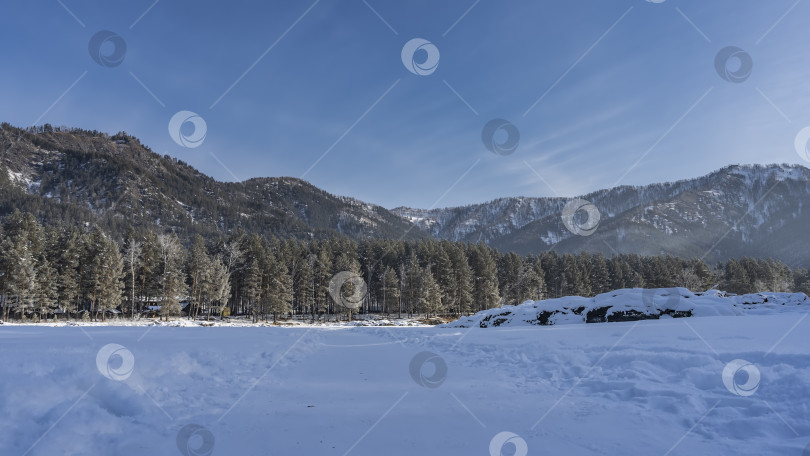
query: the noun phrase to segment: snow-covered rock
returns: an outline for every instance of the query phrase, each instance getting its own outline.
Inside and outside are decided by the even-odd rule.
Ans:
[[[810,299],[803,293],[760,293],[741,295],[732,295],[714,289],[703,293],[694,293],[685,288],[671,288],[649,289],[636,288],[618,290],[589,298],[573,296],[537,301],[528,301],[516,306],[506,306],[479,312],[471,316],[461,318],[441,326],[451,328],[573,324],[580,323],[592,323],[700,316],[735,316],[755,313],[760,314],[774,313],[783,308],[810,304]]]

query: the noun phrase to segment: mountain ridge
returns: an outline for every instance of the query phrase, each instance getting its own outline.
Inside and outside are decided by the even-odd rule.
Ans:
[[[594,204],[600,215],[599,226],[591,236],[580,236],[567,229],[560,216],[570,197],[505,197],[469,205],[426,210],[404,207],[388,209],[347,196],[334,195],[296,177],[257,177],[238,182],[220,182],[178,159],[157,154],[126,133],[111,135],[94,131],[46,126],[24,130],[4,123],[0,129],[0,216],[17,209],[32,212],[46,223],[95,224],[122,238],[129,226],[176,231],[185,241],[197,234],[207,237],[226,236],[236,231],[305,239],[345,236],[354,239],[378,238],[416,240],[430,237],[465,242],[482,242],[502,250],[528,254],[554,249],[562,253],[589,252],[655,254],[705,258],[712,261],[741,256],[772,256],[793,265],[805,265],[810,257],[810,240],[803,227],[810,223],[810,216],[802,208],[810,202],[810,170],[800,165],[730,165],[696,178],[637,186],[626,185],[594,191],[580,197]]]
[[[497,239],[501,242],[528,227],[534,231],[534,237],[547,247],[574,237],[584,240],[565,229],[560,219],[564,205],[570,198],[541,198],[521,197],[496,199],[487,203],[440,209],[424,210],[409,208],[396,208],[391,211],[408,218],[435,237],[469,241]],[[806,181],[810,180],[810,171],[801,165],[729,165],[706,175],[695,178],[643,186],[622,186],[611,189],[597,190],[580,197],[593,203],[598,207],[602,219],[598,233],[602,232],[606,222],[620,217],[628,211],[653,204],[682,198],[691,192],[704,192],[718,189],[734,184],[734,175],[747,181],[743,187],[749,187],[753,190],[762,189],[768,179],[774,178],[775,182],[794,181],[802,183],[802,190],[796,194],[799,211],[803,201],[808,201]],[[751,203],[755,203],[762,196],[761,191]],[[537,227],[538,222],[544,226],[542,230]],[[605,248],[596,249],[608,253]]]

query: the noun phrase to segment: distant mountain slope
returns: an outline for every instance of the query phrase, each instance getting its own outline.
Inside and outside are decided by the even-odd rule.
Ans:
[[[708,262],[741,256],[772,257],[793,265],[810,266],[810,213],[803,208],[810,205],[810,169],[796,165],[733,165],[699,178],[637,187],[625,186],[601,190],[582,196],[598,208],[602,220],[592,236],[577,236],[565,228],[560,216],[569,198],[504,198],[469,206],[428,210],[405,208],[387,209],[350,198],[331,195],[298,178],[256,178],[241,182],[220,182],[171,157],[157,155],[133,137],[78,130],[60,131],[47,127],[34,133],[4,124],[0,129],[0,217],[16,208],[32,212],[46,223],[96,224],[122,237],[130,226],[175,230],[186,241],[196,233],[210,238],[238,231],[311,239],[343,235],[353,238],[419,239],[429,237],[459,241],[484,242],[498,249],[526,254],[545,251],[621,253],[656,254],[703,258]]]
[[[462,207],[430,210],[395,208],[394,212],[414,222],[424,231],[435,237],[474,242],[480,240],[504,250],[529,253],[553,249],[560,252],[577,252],[581,250],[606,253],[668,254],[689,257],[703,257],[708,261],[744,256],[771,256],[793,264],[808,264],[810,258],[810,214],[802,208],[810,203],[810,170],[799,165],[741,166],[734,165],[695,179],[637,187],[624,186],[591,193],[582,197],[595,205],[602,215],[599,227],[592,236],[578,236],[566,229],[560,217],[568,198],[505,198],[486,203]]]
[[[33,212],[47,222],[87,223],[98,224],[122,237],[129,226],[172,229],[187,240],[194,234],[209,236],[225,234],[237,229],[265,234],[303,238],[324,238],[342,234],[354,238],[398,238],[408,231],[408,239],[424,236],[408,222],[381,207],[327,193],[302,180],[293,178],[257,178],[238,183],[218,182],[181,161],[154,153],[131,136],[120,134],[110,137],[100,133],[77,130],[67,131],[48,131],[35,134],[4,124],[0,130],[0,209],[0,215],[17,208]]]

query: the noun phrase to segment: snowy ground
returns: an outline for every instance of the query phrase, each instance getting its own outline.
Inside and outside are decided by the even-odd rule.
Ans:
[[[368,326],[434,326],[424,323],[424,319],[416,318],[388,318],[372,315],[353,316],[352,321],[342,320],[331,321],[326,319],[315,321],[308,319],[280,320],[276,323],[269,321],[261,321],[255,324],[250,317],[235,317],[221,320],[217,318],[209,321],[202,319],[191,320],[187,318],[173,318],[168,321],[158,318],[145,318],[133,320],[127,319],[109,319],[105,321],[60,320],[54,321],[48,320],[36,323],[29,320],[25,321],[0,322],[0,325],[19,326],[74,327],[99,327],[122,326],[147,327],[153,326],[172,327],[273,327],[281,326],[314,327],[345,327]]]
[[[267,327],[244,328],[0,326],[0,455],[195,455],[488,455],[802,455],[810,440],[810,324],[806,307],[793,307],[793,311],[762,315],[728,316],[560,326],[472,329],[401,327]],[[724,367],[737,358],[752,364],[731,363],[724,381]]]

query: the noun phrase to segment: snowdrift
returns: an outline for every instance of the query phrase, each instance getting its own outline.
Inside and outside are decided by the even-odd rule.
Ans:
[[[488,327],[593,323],[701,316],[732,316],[776,313],[786,310],[795,310],[797,306],[810,306],[810,299],[803,293],[762,293],[735,295],[715,290],[699,293],[694,293],[685,288],[671,288],[649,289],[636,288],[617,290],[590,298],[574,296],[538,301],[527,301],[519,305],[486,310],[441,326],[448,328]]]

